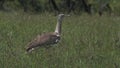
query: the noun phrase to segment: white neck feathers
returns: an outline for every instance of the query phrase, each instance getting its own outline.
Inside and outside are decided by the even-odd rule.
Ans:
[[[55,33],[57,33],[59,36],[61,33],[61,29],[62,21],[58,19],[56,26]]]
[[[61,32],[61,28],[62,22],[64,15],[65,14],[60,14],[59,13],[58,18],[56,26],[55,33],[58,33],[56,34],[60,36]]]

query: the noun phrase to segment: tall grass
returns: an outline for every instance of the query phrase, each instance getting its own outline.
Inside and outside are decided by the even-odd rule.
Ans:
[[[66,17],[63,22],[62,27],[62,38],[60,42],[54,46],[48,49],[42,48],[40,48],[36,50],[29,54],[26,54],[25,51],[26,44],[39,34],[41,34],[45,32],[53,32],[56,24],[56,16],[55,16],[51,14],[41,14],[35,15],[35,14],[15,13],[8,13],[0,12],[0,61],[0,67],[3,68],[119,68],[120,66],[120,53],[119,55],[120,47],[120,40],[119,42],[120,34],[120,25],[119,20],[120,22],[120,17],[114,16],[104,16],[100,17],[96,15],[94,16],[83,15],[79,16],[71,15],[70,17]]]

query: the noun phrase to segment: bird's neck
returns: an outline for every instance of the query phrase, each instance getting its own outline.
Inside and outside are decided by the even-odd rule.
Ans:
[[[61,33],[61,29],[62,21],[58,19],[56,26],[55,33],[57,33],[59,36]]]

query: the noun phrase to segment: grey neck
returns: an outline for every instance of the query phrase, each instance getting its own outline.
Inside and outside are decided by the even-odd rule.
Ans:
[[[58,19],[57,22],[55,32],[56,33],[59,35],[61,34],[61,31],[62,19]]]

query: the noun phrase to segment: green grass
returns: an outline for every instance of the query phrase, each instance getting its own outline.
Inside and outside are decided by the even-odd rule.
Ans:
[[[84,14],[80,16],[71,15],[70,17],[66,17],[63,22],[62,27],[62,38],[60,42],[54,46],[48,49],[42,48],[40,48],[36,50],[29,54],[25,54],[25,50],[26,44],[39,34],[41,34],[45,32],[53,32],[56,24],[56,16],[55,16],[51,14],[35,14],[15,13],[8,13],[0,12],[0,61],[0,68],[120,68],[120,39],[120,17],[116,16],[107,16],[105,15],[101,17],[97,16],[98,15],[90,16]]]

